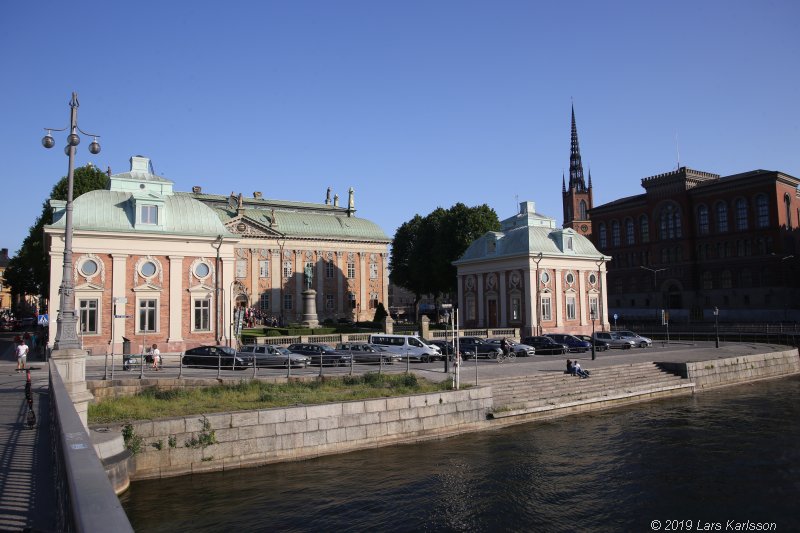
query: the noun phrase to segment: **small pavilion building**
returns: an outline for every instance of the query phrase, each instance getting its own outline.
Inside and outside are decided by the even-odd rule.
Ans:
[[[557,228],[555,219],[536,213],[534,202],[521,202],[518,213],[502,221],[500,231],[488,232],[472,243],[462,257],[457,260],[459,323],[462,328],[520,328],[523,336],[554,332],[578,334],[591,334],[593,327],[597,330],[609,329],[606,290],[606,264],[612,258],[599,252],[589,239],[572,228]]]

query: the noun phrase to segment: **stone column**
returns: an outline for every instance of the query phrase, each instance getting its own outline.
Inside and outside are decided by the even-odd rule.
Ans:
[[[579,294],[577,304],[581,307],[579,308],[580,324],[582,326],[586,326],[588,323],[588,299],[586,289],[586,272],[579,270],[577,274],[579,285]]]
[[[458,324],[459,328],[463,327],[463,321],[464,319],[462,315],[465,309],[465,300],[463,287],[464,279],[464,275],[458,276],[457,283],[457,299],[459,312],[458,315]]]
[[[477,299],[477,325],[480,329],[486,327],[486,324],[484,316],[484,297],[483,274],[476,274],[477,281]]]
[[[539,322],[538,303],[538,296],[536,290],[538,282],[538,276],[534,263],[529,259],[529,266],[526,272],[525,281],[525,323],[525,331],[524,335],[534,335]]]
[[[430,319],[425,315],[423,315],[420,320],[420,336],[426,339],[430,337]]]
[[[341,251],[337,251],[335,254],[335,265],[338,272],[337,277],[337,286],[336,309],[337,316],[341,316],[344,312],[344,302],[345,298],[344,283],[346,276],[346,265],[343,269],[343,262],[346,261],[346,257],[345,253]]]
[[[167,341],[168,343],[177,342],[182,342],[182,320],[184,311],[182,299],[183,295],[182,276],[183,256],[173,256],[168,256],[170,268],[169,273],[170,286],[169,291],[169,331]]]
[[[561,269],[556,269],[554,273],[554,286],[553,297],[555,300],[555,309],[556,327],[562,327],[564,322],[563,311],[563,303],[564,295],[562,286],[563,282],[562,278],[563,272]]]
[[[507,271],[501,271],[497,273],[498,275],[498,287],[499,295],[498,304],[500,308],[499,321],[499,327],[503,328],[508,327],[507,314],[507,302],[506,279]]]
[[[357,310],[358,314],[357,321],[361,321],[361,315],[364,311],[365,303],[368,307],[368,298],[367,285],[369,277],[368,266],[368,254],[362,251],[363,252],[359,252],[359,290],[357,304]]]
[[[119,303],[114,309],[114,298],[127,298],[127,287],[126,272],[128,255],[124,254],[112,253],[112,315],[127,315],[127,303]],[[126,332],[125,330],[126,318],[112,318],[114,335],[112,353],[117,354],[122,354],[122,338]]]
[[[270,292],[271,298],[270,306],[272,314],[277,318],[281,311],[282,302],[281,301],[281,289],[283,285],[282,266],[283,258],[281,257],[280,250],[273,250],[270,254],[271,263],[270,266],[270,274],[271,278],[269,282],[271,288]]]

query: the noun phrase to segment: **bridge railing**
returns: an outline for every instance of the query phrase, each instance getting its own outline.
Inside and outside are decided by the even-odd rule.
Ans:
[[[51,359],[49,385],[50,407],[51,451],[53,457],[57,504],[57,531],[78,532],[130,532],[134,531],[122,506],[95,451],[88,433],[78,414],[55,365]]]

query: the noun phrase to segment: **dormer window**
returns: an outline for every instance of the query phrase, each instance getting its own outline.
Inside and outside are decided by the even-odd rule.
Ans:
[[[487,242],[487,253],[491,254],[496,252],[496,249],[497,243],[495,238],[490,238]]]
[[[155,205],[140,205],[140,223],[145,224],[149,224],[158,225],[158,207]]]
[[[566,239],[565,245],[565,249],[569,251],[573,251],[574,250],[573,237],[569,236]]]

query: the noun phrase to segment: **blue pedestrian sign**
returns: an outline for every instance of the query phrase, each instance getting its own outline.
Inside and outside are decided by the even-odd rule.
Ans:
[[[42,326],[46,326],[50,323],[49,322],[48,314],[40,314],[42,315],[38,315],[38,322],[37,320],[38,325]]]

